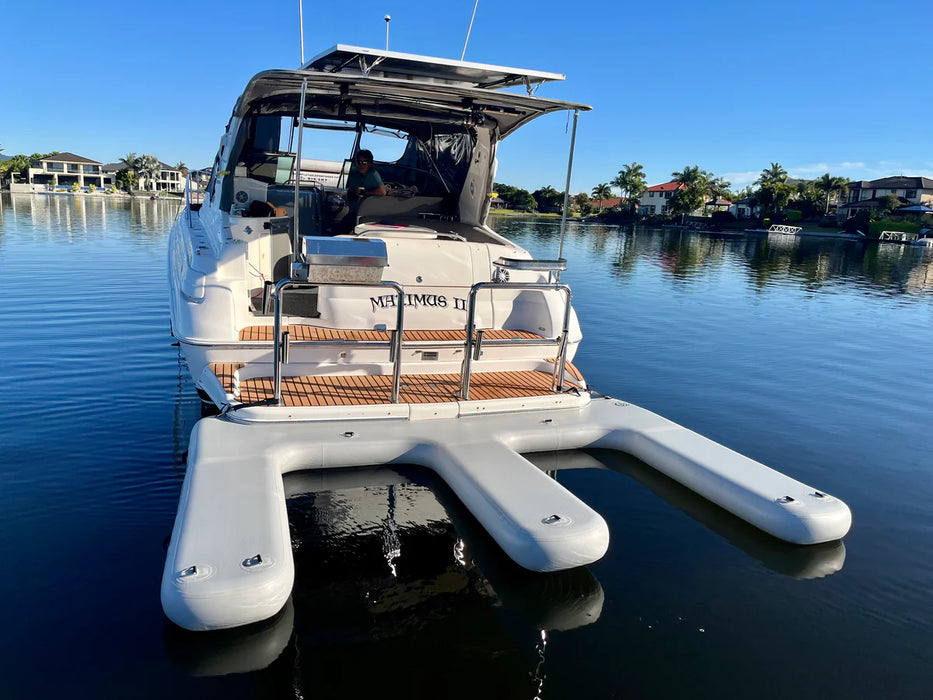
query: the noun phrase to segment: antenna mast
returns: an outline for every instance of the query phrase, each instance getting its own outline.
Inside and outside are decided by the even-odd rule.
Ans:
[[[299,22],[300,50],[300,66],[303,67],[305,63],[304,48],[303,23],[303,13],[302,0],[298,0]]]
[[[463,61],[464,59],[465,53],[470,36],[478,4],[478,0],[475,0],[472,14],[465,41],[461,55],[460,60]]]
[[[386,24],[386,35],[385,50],[388,51],[389,47],[389,24],[391,20],[391,15],[387,14],[383,17]]]

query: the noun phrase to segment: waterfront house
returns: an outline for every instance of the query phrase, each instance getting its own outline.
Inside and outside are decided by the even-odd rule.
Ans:
[[[589,203],[594,212],[600,212],[611,209],[614,207],[620,207],[624,200],[619,197],[612,197],[604,198],[601,200],[591,197]]]
[[[160,161],[159,164],[160,168],[155,177],[151,180],[138,173],[140,189],[148,191],[160,192],[183,193],[185,188],[185,178],[181,170]]]
[[[143,175],[139,170],[135,170],[138,180],[138,189],[153,192],[167,192],[180,194],[184,192],[186,178],[182,171],[159,160],[159,169],[154,178],[150,179]],[[115,182],[117,172],[125,168],[125,163],[108,163],[103,166],[104,172],[110,174]]]
[[[668,182],[648,187],[639,200],[639,212],[642,216],[657,215],[665,215],[669,213],[669,201],[675,192],[684,187],[683,183],[673,181]]]
[[[902,205],[922,205],[933,206],[933,179],[915,176],[892,176],[869,181],[855,181],[848,183],[845,201],[838,206],[837,213],[840,219],[850,217],[860,210],[879,208],[882,204],[882,200],[891,194],[897,196]]]
[[[104,175],[102,163],[68,152],[48,156],[30,165],[26,172],[26,183],[11,183],[11,192],[33,192],[58,188],[71,188],[76,184],[83,189],[92,186],[98,188],[109,187],[113,182]]]

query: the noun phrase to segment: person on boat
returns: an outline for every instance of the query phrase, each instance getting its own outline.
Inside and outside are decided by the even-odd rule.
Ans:
[[[384,196],[388,192],[380,176],[373,163],[374,159],[373,153],[367,149],[360,149],[355,158],[355,166],[348,175],[347,184],[346,206],[335,218],[334,230],[339,233],[349,233],[356,225],[361,198],[365,196]]]
[[[369,149],[362,149],[356,155],[355,162],[357,167],[349,173],[347,184],[348,188],[348,199],[352,199],[356,196],[385,196],[387,191],[380,175],[374,166],[374,155]]]

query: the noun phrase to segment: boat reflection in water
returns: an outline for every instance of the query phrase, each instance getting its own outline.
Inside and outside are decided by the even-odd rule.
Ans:
[[[628,475],[666,501],[729,542],[776,573],[799,579],[813,579],[830,575],[842,569],[847,551],[842,540],[807,546],[797,546],[786,543],[759,530],[630,455],[610,450],[593,450],[535,454],[528,457],[539,467],[547,471],[588,468],[610,470]]]
[[[164,644],[166,653],[174,665],[182,669],[192,676],[205,677],[260,671],[271,665],[283,653],[291,638],[294,625],[294,606],[290,597],[284,608],[272,618],[242,627],[205,633],[192,632],[170,624],[165,625]]]

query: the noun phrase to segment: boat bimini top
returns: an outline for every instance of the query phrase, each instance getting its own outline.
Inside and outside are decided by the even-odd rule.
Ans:
[[[589,111],[590,106],[533,96],[534,89],[543,82],[563,80],[564,75],[385,51],[338,45],[314,58],[298,70],[277,69],[261,72],[252,78],[235,107],[234,116],[242,118],[250,111],[260,114],[300,113],[299,100],[304,83],[306,96],[304,118],[357,121],[417,133],[429,128],[437,132],[446,124],[455,132],[466,126],[495,127],[499,140],[534,118],[555,111]],[[526,87],[526,94],[506,92],[504,88],[519,86]]]

